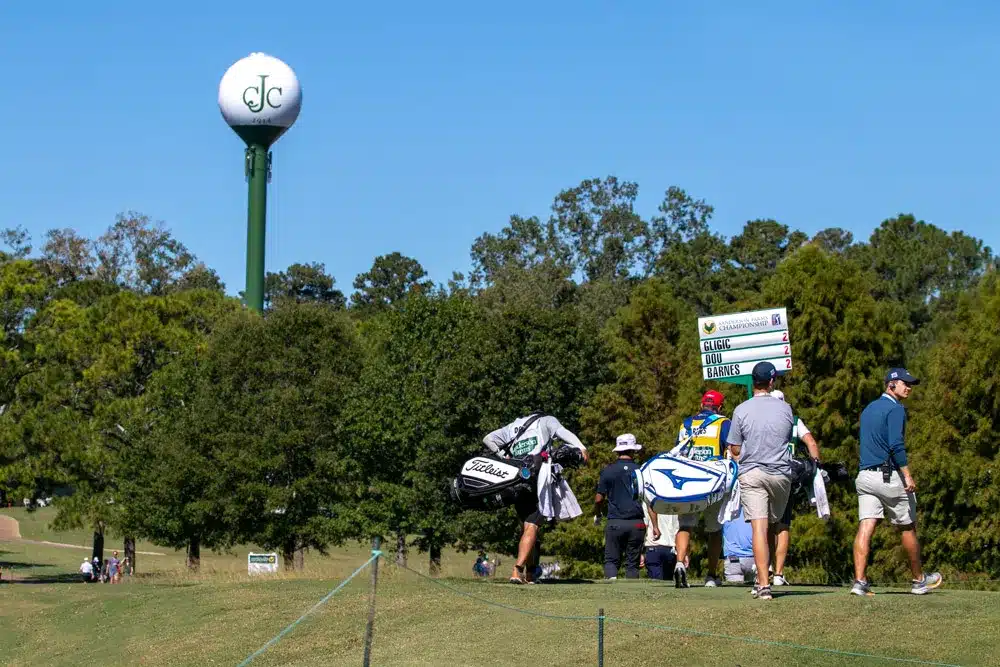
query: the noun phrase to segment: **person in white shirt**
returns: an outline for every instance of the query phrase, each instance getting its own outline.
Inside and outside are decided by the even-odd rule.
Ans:
[[[586,448],[576,435],[564,427],[555,417],[542,415],[536,412],[526,417],[519,418],[485,436],[483,442],[490,451],[502,457],[522,458],[539,454],[545,450],[554,438],[558,438],[566,444],[579,450],[586,462],[588,457]],[[532,583],[534,578],[534,567],[537,556],[536,544],[540,525],[543,518],[538,506],[538,496],[525,495],[514,507],[523,526],[517,557],[510,580],[511,583],[519,584]],[[533,561],[528,568],[529,560]]]
[[[677,559],[675,548],[676,535],[679,529],[679,521],[677,515],[652,513],[644,501],[642,505],[647,526],[644,545],[643,564],[650,579],[668,580],[672,578]]]
[[[84,559],[80,566],[79,571],[82,576],[84,582],[89,582],[93,581],[93,565],[89,559]]]
[[[775,550],[773,580],[772,585],[777,586],[789,585],[784,576],[783,567],[788,553],[790,542],[790,528],[793,501],[790,499],[786,506],[785,512],[776,528],[776,546]],[[811,432],[799,416],[795,415],[793,421],[792,437],[788,444],[790,453],[794,459],[797,454],[796,450],[800,442],[805,444],[812,459],[819,463],[819,446]],[[773,390],[770,395],[785,402],[784,393],[779,390]]]

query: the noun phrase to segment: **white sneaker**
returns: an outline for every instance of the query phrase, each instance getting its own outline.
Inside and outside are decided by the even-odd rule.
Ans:
[[[850,592],[852,595],[872,597],[875,594],[871,592],[869,583],[866,581],[855,580],[855,581]]]
[[[710,575],[706,577],[704,585],[706,587],[721,587],[721,582],[715,577]]]
[[[774,574],[772,584],[774,586],[785,586],[789,585],[788,581],[780,574]]]
[[[925,574],[921,580],[917,581],[912,581],[911,586],[911,593],[914,594],[921,595],[925,594],[931,590],[940,586],[943,580],[943,579],[940,573],[932,573],[930,574]]]

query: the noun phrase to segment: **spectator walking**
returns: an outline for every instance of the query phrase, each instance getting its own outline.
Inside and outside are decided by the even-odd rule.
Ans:
[[[113,584],[119,583],[120,563],[118,556],[118,552],[114,550],[112,557],[107,561],[109,582]]]
[[[618,436],[614,450],[618,455],[618,459],[603,469],[600,474],[595,501],[595,525],[599,525],[600,517],[604,503],[608,505],[605,533],[605,555],[604,572],[607,579],[615,581],[624,556],[626,578],[638,578],[643,544],[646,530],[645,517],[639,496],[640,492],[636,478],[638,467],[633,458],[634,453],[641,450],[642,446],[636,442],[635,435],[626,433]]]
[[[942,577],[939,572],[924,574],[921,560],[920,547],[916,531],[916,485],[910,469],[905,445],[906,411],[902,402],[910,396],[912,389],[920,381],[903,368],[892,368],[884,379],[885,392],[863,410],[860,421],[860,462],[856,485],[859,501],[859,525],[853,548],[855,581],[850,593],[861,596],[872,596],[866,573],[871,538],[878,521],[887,516],[900,535],[902,544],[908,555],[912,575],[911,593],[921,595],[941,585]]]
[[[745,519],[752,525],[752,545],[758,580],[752,591],[756,599],[771,600],[772,596],[768,578],[768,567],[775,549],[776,527],[784,514],[792,488],[791,458],[787,445],[792,436],[793,420],[791,408],[784,402],[770,395],[774,387],[777,372],[773,364],[765,361],[757,363],[752,370],[753,396],[734,410],[728,440],[732,456],[738,460],[741,501]]]
[[[94,570],[93,565],[90,560],[85,558],[80,566],[79,571],[84,582],[89,583],[94,581]]]
[[[676,537],[679,527],[677,515],[667,514],[659,514],[651,510],[647,504],[643,502],[642,506],[647,527],[645,535],[644,551],[641,563],[645,568],[650,579],[668,580],[672,577],[677,561],[677,557],[675,549]]]

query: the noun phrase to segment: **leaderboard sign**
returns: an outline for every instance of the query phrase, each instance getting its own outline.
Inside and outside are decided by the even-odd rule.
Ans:
[[[773,309],[699,318],[698,323],[704,380],[718,380],[743,379],[750,376],[754,365],[761,361],[770,361],[780,374],[792,369],[792,359],[786,308]]]

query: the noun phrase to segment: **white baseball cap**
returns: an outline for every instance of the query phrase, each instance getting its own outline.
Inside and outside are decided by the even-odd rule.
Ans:
[[[770,392],[771,396],[780,400],[784,401],[785,399],[783,392],[780,390],[774,390]]]
[[[613,452],[634,451],[642,450],[642,445],[637,443],[634,435],[630,433],[626,433],[618,436],[616,439],[616,445]]]

